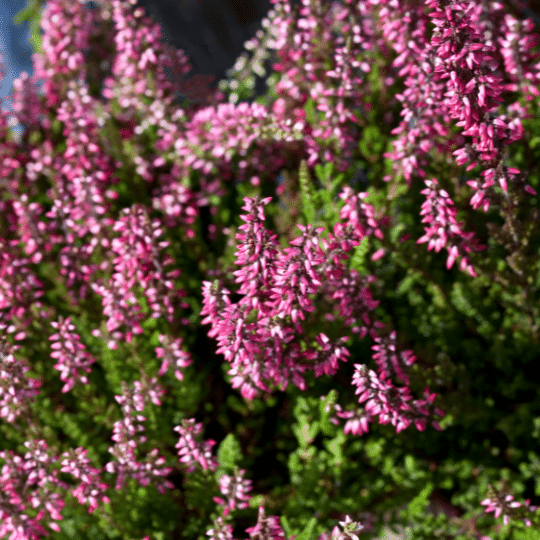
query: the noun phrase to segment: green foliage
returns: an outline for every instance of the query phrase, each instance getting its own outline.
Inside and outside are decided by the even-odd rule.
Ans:
[[[366,259],[368,254],[370,250],[370,246],[369,237],[365,236],[362,240],[359,245],[353,247],[353,253],[350,264],[350,268],[355,270],[361,275],[367,275]]]
[[[304,216],[306,224],[314,223],[316,211],[315,202],[315,191],[311,182],[307,168],[306,162],[302,161],[299,172],[299,182],[301,190],[302,202],[303,203],[302,212]]]
[[[415,521],[424,514],[427,506],[429,502],[429,497],[433,491],[434,486],[429,482],[423,490],[415,497],[411,501],[408,506],[406,512],[402,513],[406,515],[411,519]],[[413,459],[410,455],[406,457],[409,458],[409,461]]]
[[[317,522],[316,518],[311,518],[305,527],[299,534],[295,535],[295,539],[302,540],[308,540],[313,537],[314,531],[316,530],[316,526]]]
[[[327,238],[329,232],[333,230],[333,226],[339,221],[339,215],[338,196],[344,184],[344,174],[334,174],[334,166],[331,162],[324,165],[319,164],[315,165],[314,169],[319,187],[319,189],[315,189],[315,184],[311,177],[307,166],[304,159],[300,165],[298,174],[301,203],[300,212],[304,220],[304,224],[322,225],[325,229],[323,235]]]
[[[217,460],[221,467],[228,469],[233,469],[235,465],[241,460],[241,448],[239,443],[233,433],[229,433],[220,444],[217,453]]]

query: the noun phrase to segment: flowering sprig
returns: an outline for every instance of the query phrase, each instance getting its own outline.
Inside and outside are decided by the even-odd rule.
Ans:
[[[269,18],[268,33],[272,35],[266,42],[267,49],[276,51],[278,62],[272,67],[282,75],[275,89],[281,100],[276,102],[276,109],[285,123],[293,124],[303,130],[303,137],[306,142],[309,166],[322,159],[333,162],[338,161],[338,167],[345,166],[345,161],[337,158],[338,154],[344,157],[348,156],[354,143],[359,117],[354,113],[358,109],[363,109],[365,104],[365,74],[370,71],[369,62],[360,60],[364,52],[372,49],[373,29],[367,24],[351,25],[341,22],[359,18],[368,18],[369,7],[363,3],[317,4],[305,3],[295,13],[286,1],[274,1],[275,7]],[[315,126],[305,120],[302,108],[309,97],[324,115]],[[351,34],[348,39],[344,36]]]
[[[104,200],[116,198],[116,194],[107,189],[110,181],[108,173],[112,165],[110,157],[99,149],[98,119],[87,111],[95,109],[95,101],[88,94],[88,87],[73,79],[69,84],[65,100],[60,105],[57,110],[57,118],[64,123],[67,148],[64,154],[64,163],[54,187],[56,198],[62,201],[63,218],[67,227],[67,238],[72,239],[90,234],[98,238],[102,228],[112,225],[113,219],[105,216],[109,204]],[[57,220],[60,209],[56,204],[47,217]],[[96,243],[89,242],[89,248],[93,248]]]
[[[116,256],[113,260],[114,272],[108,285],[92,284],[92,289],[103,297],[104,314],[109,315],[106,327],[113,337],[110,343],[111,348],[116,348],[117,337],[125,336],[127,343],[131,342],[134,334],[140,334],[144,331],[139,323],[145,315],[135,294],[137,287],[141,285],[154,318],[163,317],[171,324],[174,320],[174,304],[178,304],[182,307],[190,307],[187,303],[178,300],[186,294],[182,289],[175,289],[173,280],[181,274],[181,269],[165,270],[174,261],[170,255],[161,256],[160,252],[170,244],[166,241],[158,241],[162,231],[160,222],[156,220],[150,221],[147,211],[142,207],[135,205],[128,209],[124,209],[113,227],[114,231],[121,234],[112,240],[111,249]],[[124,333],[118,329],[122,327],[128,328]]]
[[[146,443],[146,435],[135,435],[144,431],[142,423],[146,418],[140,414],[150,402],[161,406],[160,398],[165,391],[157,384],[157,379],[145,376],[139,381],[135,381],[130,388],[124,381],[122,385],[122,394],[114,398],[122,406],[123,419],[114,423],[112,440],[116,443],[108,449],[115,459],[107,463],[105,467],[106,471],[117,475],[116,490],[122,489],[126,478],[135,478],[139,484],[145,486],[152,482],[161,493],[173,487],[172,483],[167,480],[158,478],[168,476],[173,469],[169,467],[163,467],[166,458],[159,456],[159,451],[156,447],[141,461],[137,460],[135,453],[138,443]]]
[[[443,9],[433,0],[427,4],[435,10],[429,14],[436,26],[431,41],[439,62],[434,71],[435,80],[447,80],[449,103],[449,112],[452,118],[460,119],[457,125],[465,128],[463,134],[473,137],[472,147],[479,153],[480,159],[489,165],[481,174],[486,179],[482,185],[476,180],[466,182],[477,191],[471,200],[471,204],[476,210],[482,203],[485,212],[489,206],[491,188],[497,180],[503,191],[508,192],[508,174],[518,174],[519,170],[498,169],[503,147],[523,137],[523,127],[519,118],[511,121],[505,121],[504,117],[492,117],[490,113],[503,101],[501,95],[504,89],[502,75],[497,71],[498,61],[491,55],[496,49],[495,44],[486,43],[482,34],[479,22],[482,6],[456,2]],[[533,46],[534,42],[527,40],[527,47]],[[459,150],[453,153],[463,157]]]
[[[30,322],[31,318],[30,311],[32,306],[39,309],[43,305],[38,299],[44,294],[43,284],[36,276],[31,267],[31,262],[29,258],[21,256],[17,247],[18,241],[14,240],[9,243],[0,238],[0,321],[12,324],[22,332]]]
[[[28,361],[15,356],[16,352],[21,346],[8,344],[5,334],[15,332],[14,326],[6,327],[5,323],[0,323],[0,365],[0,417],[11,423],[15,421],[18,417],[27,415],[31,404],[39,393],[39,388],[43,385],[43,380],[29,377],[27,373],[31,369]],[[25,338],[25,333],[17,333],[13,339],[18,340]]]
[[[110,502],[109,498],[105,495],[105,491],[109,486],[101,481],[100,474],[102,471],[91,466],[89,460],[86,455],[88,451],[80,447],[79,448],[70,450],[62,454],[60,464],[61,466],[60,471],[71,475],[80,481],[79,485],[72,489],[72,495],[82,504],[88,504],[88,510],[91,514],[100,504]]]
[[[372,350],[376,351],[373,357],[377,364],[379,374],[383,378],[387,379],[396,377],[406,384],[409,384],[409,378],[407,370],[415,361],[416,357],[411,350],[397,351],[396,332],[392,331],[389,336],[383,337],[375,336],[376,345],[372,346]]]
[[[234,475],[223,474],[219,480],[219,484],[221,493],[225,499],[221,497],[214,497],[213,500],[218,504],[224,506],[223,515],[226,516],[233,510],[247,508],[251,497],[248,493],[252,488],[252,481],[244,478],[246,471],[235,466]]]
[[[70,486],[58,478],[58,472],[69,474],[79,482],[72,490],[73,496],[82,504],[88,504],[90,514],[101,502],[110,502],[104,491],[109,487],[101,482],[99,469],[92,467],[83,448],[71,449],[59,456],[55,455],[44,440],[31,440],[24,444],[28,450],[23,457],[10,451],[0,453],[0,457],[4,462],[1,474],[0,517],[2,521],[0,532],[2,536],[11,531],[11,538],[17,538],[21,540],[35,540],[48,534],[43,524],[57,532],[61,530],[56,521],[63,519],[61,513],[65,505],[63,494]],[[29,507],[39,510],[35,517],[29,517]]]
[[[445,246],[449,253],[447,260],[446,267],[450,269],[458,256],[461,257],[460,269],[463,271],[467,270],[472,276],[476,278],[476,272],[466,256],[471,250],[480,251],[488,247],[479,245],[474,238],[474,232],[465,233],[462,229],[462,223],[457,223],[456,218],[457,210],[445,189],[439,189],[437,179],[425,181],[427,188],[420,192],[426,196],[426,200],[422,206],[421,215],[425,215],[421,222],[429,224],[425,228],[426,234],[417,240],[417,243],[428,242],[428,250],[434,249],[437,253]]]
[[[508,525],[510,521],[521,521],[529,528],[532,524],[531,519],[537,510],[537,506],[530,505],[529,498],[522,503],[515,500],[513,495],[503,492],[497,491],[490,485],[488,488],[488,497],[480,503],[485,506],[485,513],[494,512],[495,519],[502,515],[504,525]]]
[[[337,224],[321,248],[316,237],[325,229],[298,225],[303,235],[291,241],[291,247],[279,250],[274,236],[264,229],[262,207],[270,201],[246,198],[244,209],[250,213],[241,217],[246,223],[236,238],[242,243],[238,247],[236,263],[245,267],[234,272],[245,296],[236,306],[230,303],[227,290],[222,290],[221,310],[217,310],[219,284],[215,292],[208,281],[203,284],[204,307],[200,314],[208,316],[202,322],[213,324],[208,336],[218,336],[219,350],[232,365],[233,387],[241,387],[243,396],[252,399],[257,389],[269,391],[266,381],[272,379],[274,383],[287,385],[290,378],[301,390],[306,387],[301,373],[308,368],[314,370],[316,376],[334,375],[338,368],[338,360],[345,361],[349,351],[343,346],[348,337],[342,336],[333,342],[323,331],[315,336],[315,346],[302,350],[294,338],[294,333],[301,336],[306,315],[316,310],[310,295],[320,294],[340,300],[340,315],[358,332],[365,335],[368,330],[358,328],[359,322],[372,327],[366,312],[375,308],[363,280],[356,271],[348,273],[339,261],[347,258],[347,252],[367,234],[383,235],[373,217],[372,206],[358,202],[358,209],[352,201],[343,214],[349,221],[350,225]],[[249,317],[256,308],[257,317],[253,322]],[[323,284],[322,277],[323,273],[330,277]],[[378,327],[376,322],[371,331]]]
[[[53,242],[57,241],[58,237],[54,237],[55,227],[53,223],[40,221],[38,218],[43,214],[43,206],[36,202],[28,203],[28,194],[22,194],[19,201],[13,201],[13,210],[17,217],[18,221],[19,234],[25,250],[26,255],[31,256],[31,263],[38,263],[42,260],[44,253],[51,251]],[[51,242],[51,235],[53,237]]]
[[[505,14],[503,26],[498,39],[500,47],[499,51],[503,57],[506,73],[510,75],[512,81],[505,89],[525,95],[527,101],[531,101],[540,95],[537,84],[540,80],[540,63],[532,64],[540,56],[538,52],[531,52],[540,40],[540,35],[533,33],[535,26],[531,18],[519,21],[509,14]]]
[[[175,368],[174,373],[175,377],[179,380],[183,380],[183,372],[180,370],[192,364],[193,360],[188,352],[183,351],[180,347],[183,341],[182,338],[173,339],[169,336],[160,334],[158,337],[159,341],[162,345],[162,347],[155,347],[156,357],[162,359],[162,363],[159,370],[158,375],[162,376],[169,370],[170,366]]]
[[[320,537],[319,540],[359,540],[359,536],[355,533],[362,531],[364,529],[363,525],[357,522],[353,521],[349,515],[346,515],[344,521],[340,521],[339,524],[343,530],[342,530],[337,526],[334,527],[330,536],[326,534]]]
[[[233,272],[236,277],[235,281],[241,285],[237,293],[246,295],[250,300],[249,305],[253,308],[257,308],[261,310],[258,317],[261,318],[270,311],[266,304],[271,292],[269,285],[270,278],[275,271],[272,267],[278,251],[277,235],[272,234],[263,227],[265,217],[263,207],[269,203],[272,198],[258,199],[244,198],[245,204],[243,208],[247,213],[241,216],[246,223],[239,226],[239,230],[246,231],[236,235],[239,245],[237,250],[235,263],[243,267]]]
[[[214,521],[213,528],[209,529],[206,533],[207,536],[209,536],[209,540],[234,540],[232,534],[233,526],[224,522],[222,516],[218,516]]]
[[[0,498],[0,534],[4,536],[11,532],[10,538],[16,538],[22,540],[37,540],[42,535],[48,534],[43,525],[47,525],[52,530],[59,532],[60,528],[56,522],[62,519],[61,511],[65,503],[57,488],[67,488],[67,485],[58,479],[55,463],[58,459],[49,452],[45,440],[35,440],[24,443],[28,450],[23,457],[11,451],[0,452],[0,459],[4,462],[1,473],[0,482],[2,486]],[[39,509],[34,518],[28,515],[31,508]]]
[[[357,387],[354,393],[359,394],[358,403],[365,402],[365,411],[372,416],[378,415],[380,424],[392,423],[398,433],[413,423],[420,432],[425,429],[427,420],[434,412],[440,416],[444,416],[443,412],[438,408],[433,411],[432,403],[437,395],[426,388],[424,392],[425,399],[413,400],[408,387],[395,387],[390,380],[384,377],[378,377],[374,371],[368,369],[366,365],[355,364],[356,370],[353,376],[353,384]],[[434,420],[433,425],[437,430],[441,430],[439,424]]]
[[[70,321],[69,317],[64,320],[62,317],[57,321],[50,322],[52,326],[59,331],[49,337],[53,351],[50,356],[58,361],[53,367],[61,372],[60,377],[65,384],[62,388],[62,392],[67,392],[72,389],[76,383],[84,384],[88,384],[88,377],[82,373],[91,373],[90,365],[96,361],[88,352],[84,351],[85,345],[79,342],[81,337],[71,331],[76,328]]]
[[[284,540],[285,536],[284,532],[279,522],[279,518],[275,516],[267,516],[264,508],[261,504],[259,507],[257,522],[256,526],[246,529],[246,533],[250,534],[250,540]]]
[[[196,423],[194,418],[182,420],[182,424],[174,427],[174,430],[180,434],[180,438],[175,446],[178,450],[178,454],[180,457],[180,462],[187,465],[187,472],[192,472],[200,467],[203,470],[209,470],[214,471],[218,468],[218,463],[216,459],[212,454],[211,448],[217,442],[211,439],[202,442],[198,441],[202,432],[203,427],[202,423]]]
[[[364,200],[370,195],[367,192],[355,193],[350,186],[344,186],[339,195],[339,196],[345,203],[340,210],[340,218],[346,223],[354,228],[355,238],[357,242],[361,241],[364,237],[373,235],[380,239],[383,239],[383,232],[379,227],[388,221],[383,218],[378,223],[375,217],[375,208]]]

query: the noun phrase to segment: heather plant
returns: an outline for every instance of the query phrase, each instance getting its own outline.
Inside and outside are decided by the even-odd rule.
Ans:
[[[187,56],[162,44],[160,30],[133,2],[47,0],[41,18],[42,35],[34,56],[35,76],[18,78],[13,87],[13,116],[25,128],[20,143],[9,134],[7,112],[0,115],[2,166],[0,296],[1,535],[7,538],[192,539],[375,539],[386,525],[402,525],[412,538],[532,539],[538,531],[540,409],[537,404],[538,287],[538,88],[538,40],[530,20],[519,20],[495,2],[276,1],[261,30],[218,89],[191,74]],[[267,76],[267,94],[251,100],[255,75]]]

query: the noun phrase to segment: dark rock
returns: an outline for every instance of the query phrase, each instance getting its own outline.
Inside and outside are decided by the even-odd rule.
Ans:
[[[165,43],[178,49],[182,49],[189,58],[193,66],[192,74],[210,74],[215,76],[213,86],[217,86],[219,80],[226,78],[226,71],[231,68],[244,49],[244,43],[253,37],[261,25],[262,20],[272,7],[270,0],[138,0],[138,5],[144,8],[147,15],[160,25]],[[264,83],[259,80],[255,92],[259,96],[264,90]]]

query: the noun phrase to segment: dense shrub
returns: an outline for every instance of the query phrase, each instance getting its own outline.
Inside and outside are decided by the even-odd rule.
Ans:
[[[540,523],[537,517],[540,422],[537,366],[539,335],[539,212],[538,38],[530,21],[519,21],[496,2],[304,0],[299,6],[276,0],[259,34],[217,90],[190,73],[188,58],[160,42],[160,28],[129,2],[102,0],[91,6],[70,0],[49,0],[42,15],[40,52],[34,55],[35,75],[14,82],[12,115],[25,127],[21,142],[13,141],[6,112],[1,117],[0,341],[1,534],[7,538],[178,539],[377,538],[385,524],[403,525],[414,539],[535,539]],[[267,93],[249,104],[255,75],[267,76]]]

